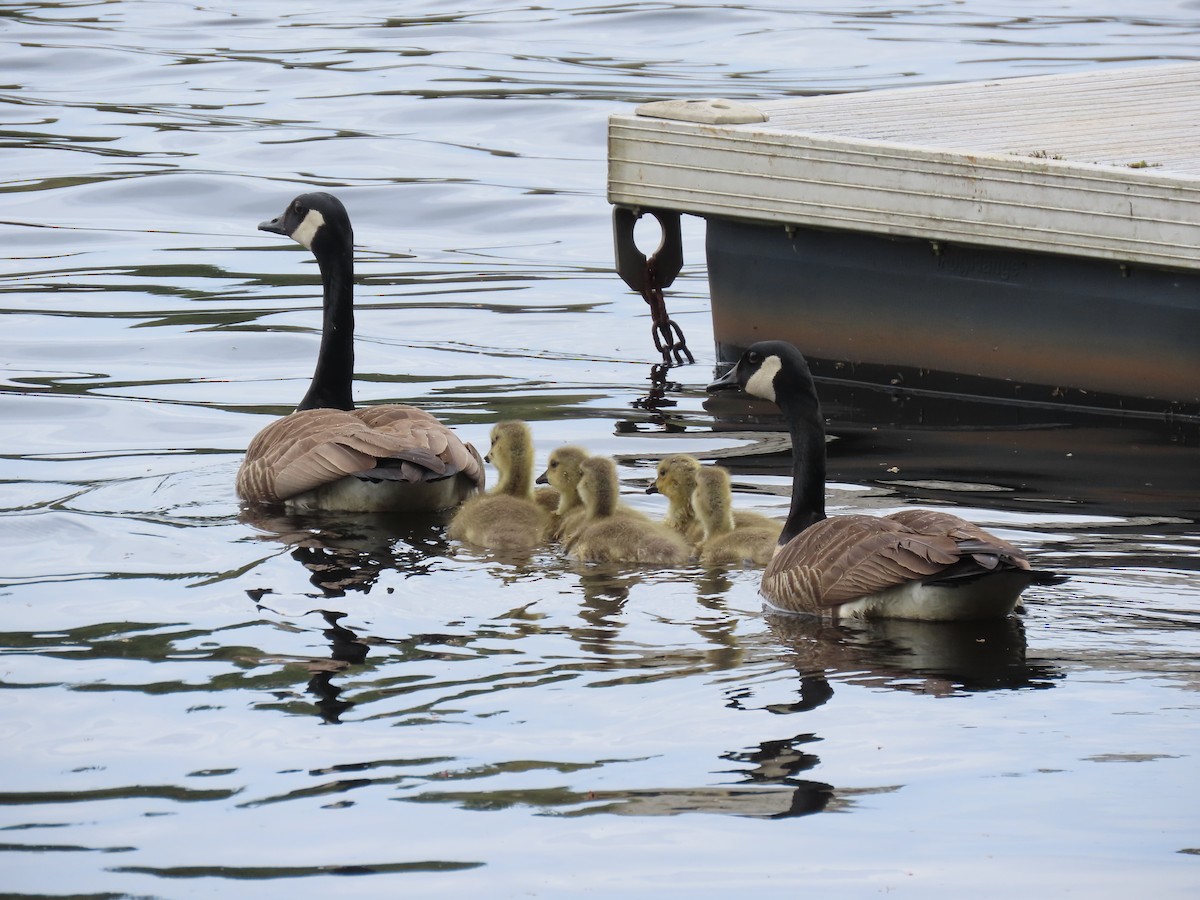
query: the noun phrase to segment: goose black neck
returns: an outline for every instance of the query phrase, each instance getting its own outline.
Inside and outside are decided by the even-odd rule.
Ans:
[[[353,410],[352,386],[354,367],[353,250],[349,242],[344,243],[331,241],[327,244],[314,242],[313,249],[321,272],[324,294],[322,336],[317,364],[310,387],[297,409],[332,409]]]
[[[826,518],[825,507],[826,455],[824,422],[819,403],[814,395],[795,398],[782,398],[778,401],[789,428],[792,443],[793,465],[793,483],[790,509],[779,542],[784,544],[813,524]]]

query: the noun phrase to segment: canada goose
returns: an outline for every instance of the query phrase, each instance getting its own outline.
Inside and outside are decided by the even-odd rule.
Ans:
[[[521,421],[506,421],[495,424],[491,431],[491,445],[486,459],[496,467],[499,476],[497,484],[490,492],[469,497],[455,513],[447,530],[448,537],[491,549],[504,550],[530,550],[544,543],[550,527],[550,514],[534,499],[533,482],[533,442],[529,427]]]
[[[673,454],[662,459],[657,466],[655,481],[646,489],[646,493],[660,493],[668,499],[668,510],[662,523],[680,535],[690,544],[696,544],[704,538],[704,528],[695,515],[692,499],[700,466],[699,460],[686,454]]]
[[[765,516],[758,517],[767,525],[736,526],[732,506],[732,494],[728,472],[720,466],[706,466],[698,471],[693,503],[696,514],[704,529],[704,538],[700,546],[700,561],[705,565],[740,564],[748,561],[756,565],[765,565],[773,556],[782,527]]]
[[[557,503],[553,513],[553,537],[558,538],[564,537],[572,528],[573,524],[582,519],[585,513],[582,500],[579,495],[578,486],[582,472],[580,465],[589,455],[579,446],[568,445],[556,448],[549,456],[546,470],[536,479],[537,483],[549,485],[556,493]]]
[[[693,500],[701,467],[699,460],[687,454],[673,454],[660,461],[657,467],[655,481],[646,489],[646,493],[660,493],[668,499],[668,510],[663,522],[668,527],[680,534],[689,544],[698,545],[705,537],[705,529],[696,512]],[[736,528],[754,527],[776,528],[777,532],[782,525],[769,517],[749,511],[731,510]]]
[[[349,218],[341,202],[330,194],[320,192],[298,195],[281,215],[258,226],[260,230],[290,236],[316,256],[323,281],[324,303],[322,338],[312,383],[296,411],[268,425],[252,439],[238,473],[236,487],[239,497],[248,504],[281,505],[291,510],[394,511],[431,511],[453,507],[484,485],[485,469],[477,451],[429,413],[407,405],[381,405],[355,409],[352,397],[354,320],[353,301],[353,235]]]
[[[668,565],[685,563],[690,553],[681,536],[641,515],[621,515],[618,502],[619,484],[615,463],[606,457],[592,457],[580,462],[581,476],[578,489],[586,511],[584,524],[566,544],[567,554],[582,561],[603,562],[623,562]]]
[[[937,511],[909,510],[884,517],[848,514],[826,519],[824,499],[826,463],[824,421],[808,364],[798,350],[787,342],[767,341],[753,344],[727,374],[708,387],[710,392],[740,387],[752,395],[778,404],[788,424],[793,448],[793,481],[791,505],[775,555],[764,571],[760,589],[768,604],[778,610],[845,617],[917,619],[943,621],[998,618],[1011,614],[1026,586],[1061,581],[1060,575],[1032,570],[1026,557],[1017,547],[956,516]]]

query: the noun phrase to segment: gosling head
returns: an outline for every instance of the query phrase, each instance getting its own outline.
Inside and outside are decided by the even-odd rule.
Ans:
[[[502,421],[493,426],[490,433],[490,448],[484,460],[491,463],[499,470],[506,471],[514,469],[529,459],[532,446],[532,433],[525,421]]]
[[[549,455],[547,469],[535,480],[540,484],[548,484],[559,490],[560,494],[576,496],[581,473],[580,464],[588,457],[586,451],[577,446],[570,445],[557,448]]]
[[[661,493],[670,500],[683,502],[688,501],[695,488],[697,474],[701,467],[699,461],[687,454],[675,454],[662,459],[658,465],[654,483],[647,489],[647,493]]]
[[[353,244],[353,233],[349,218],[344,206],[338,198],[326,192],[310,192],[295,197],[282,214],[273,219],[262,222],[257,226],[261,230],[291,237],[304,247],[317,253],[326,248],[342,249]]]

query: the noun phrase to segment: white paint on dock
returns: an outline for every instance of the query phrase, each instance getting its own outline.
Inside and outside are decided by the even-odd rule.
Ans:
[[[609,118],[609,197],[610,203],[789,225],[832,228],[1114,260],[1125,263],[1200,269],[1200,62],[925,87],[892,89],[753,103],[768,117],[763,123],[715,124],[624,113]]]

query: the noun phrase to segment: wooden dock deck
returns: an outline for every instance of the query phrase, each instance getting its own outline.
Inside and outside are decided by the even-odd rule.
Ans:
[[[992,246],[1200,269],[1200,62],[929,87],[893,89],[730,105],[762,112],[765,122],[714,124],[655,117],[696,114],[709,104],[648,104],[636,115],[617,114],[610,119],[609,198],[613,204],[674,209],[695,214],[976,243]]]
[[[808,320],[786,334],[811,356],[839,363],[926,369],[1044,387],[1055,396],[1098,392],[1152,399],[1149,408],[1197,408],[1200,398],[1200,193],[1200,63],[1173,63],[1065,74],[762,101],[665,101],[610,116],[608,197],[612,204],[642,210],[671,210],[706,217],[715,331],[723,360],[763,330],[780,333],[788,316]],[[883,335],[877,309],[836,279],[857,277],[846,269],[853,255],[872,262],[905,238],[921,247],[872,282],[883,295],[874,301],[894,330]],[[778,272],[753,285],[718,283],[721,278],[742,279],[774,265]],[[843,253],[842,274],[820,268],[829,253]],[[751,266],[731,262],[733,254],[760,252],[766,255]],[[859,243],[829,244],[828,234],[861,235]],[[1066,347],[1089,342],[1106,361]],[[973,313],[947,317],[944,311],[976,302]],[[987,283],[983,292],[953,281],[955,276]],[[926,354],[921,341],[934,333],[941,346]],[[777,295],[757,310],[755,292]],[[788,260],[809,253],[803,272]],[[909,283],[888,301],[890,283]],[[923,290],[937,297],[920,310]],[[1046,260],[1063,260],[1064,269],[1047,268]],[[903,316],[885,308],[905,304]],[[813,284],[833,299],[816,297]],[[838,322],[837,304],[849,311]]]

